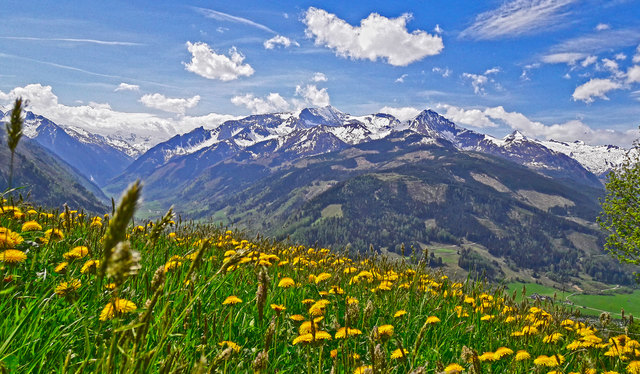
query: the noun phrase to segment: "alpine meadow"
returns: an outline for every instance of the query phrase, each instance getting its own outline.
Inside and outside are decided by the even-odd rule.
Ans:
[[[0,28],[0,373],[110,373],[599,374],[640,374],[640,1],[531,0],[366,2],[306,1],[259,2],[94,1],[64,3],[6,0]]]

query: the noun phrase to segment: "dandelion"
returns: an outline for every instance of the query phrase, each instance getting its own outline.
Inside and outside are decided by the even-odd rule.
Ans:
[[[105,306],[102,311],[99,318],[102,322],[113,318],[117,315],[123,314],[135,311],[137,309],[136,304],[126,299],[116,298]]]
[[[387,325],[382,325],[377,328],[378,332],[378,338],[384,338],[382,337],[390,338],[394,333],[394,327],[393,325],[385,324]]]
[[[444,368],[444,373],[447,374],[457,374],[461,373],[464,369],[462,366],[456,363],[451,363],[453,364],[450,364]]]
[[[506,347],[499,347],[494,353],[495,357],[499,360],[506,356],[512,355],[515,352],[511,349]]]
[[[68,296],[73,293],[81,287],[81,281],[76,279],[74,279],[68,282],[63,282],[58,285],[55,289],[55,293],[60,296]]]
[[[108,290],[112,290],[116,288],[116,284],[114,283],[109,283],[104,285],[104,288]]]
[[[288,288],[296,285],[293,279],[289,277],[285,277],[280,280],[278,284],[278,287],[283,288]]]
[[[558,333],[552,333],[554,334],[547,335],[543,338],[543,342],[546,343],[557,343],[559,339],[561,339],[563,335],[564,334]]]
[[[495,352],[486,352],[479,356],[478,355],[478,360],[482,361],[480,362],[489,361],[494,361],[498,360],[498,359],[494,353]]]
[[[173,260],[171,260],[166,263],[164,267],[164,271],[165,273],[176,269],[180,267],[182,264],[182,262]]]
[[[89,260],[84,263],[84,264],[81,269],[81,273],[83,274],[92,273],[90,274],[95,274],[100,266],[100,260]]]
[[[79,246],[75,247],[70,251],[63,254],[63,257],[68,260],[70,260],[79,259],[84,257],[88,254],[89,250],[86,246]]]
[[[307,333],[299,336],[294,339],[292,343],[293,345],[297,345],[299,343],[308,343],[313,341],[313,336],[311,333]]]
[[[434,316],[429,316],[431,317],[428,317],[425,323],[428,324],[435,324],[441,322],[441,321],[438,317]]]
[[[640,374],[640,361],[633,361],[629,363],[629,364],[626,368],[627,372],[631,374]]]
[[[26,260],[27,256],[25,253],[19,250],[11,249],[10,249],[0,252],[0,262],[3,262],[11,264],[20,263],[24,262]]]
[[[11,248],[22,243],[24,240],[19,234],[14,232],[7,228],[0,227],[0,248]]]
[[[59,264],[54,268],[54,272],[58,273],[62,273],[66,271],[69,263],[67,262],[63,262]]]
[[[227,346],[227,347],[232,349],[236,352],[238,352],[241,350],[241,346],[240,346],[234,342],[230,341],[223,341],[217,344],[222,347]]]
[[[372,366],[370,365],[364,365],[366,366],[361,366],[355,369],[354,374],[372,374],[373,372]]]
[[[291,319],[291,320],[299,322],[304,320],[304,316],[303,316],[299,314],[295,314],[288,317]]]
[[[22,226],[21,230],[22,232],[35,231],[41,231],[42,229],[42,227],[38,222],[34,221],[26,221]]]
[[[531,358],[530,354],[525,350],[518,350],[516,353],[515,360],[518,361],[522,361],[527,360]]]
[[[229,305],[229,304],[233,305],[244,302],[241,299],[236,296],[232,296],[234,295],[227,297],[223,302],[222,304],[225,305]]]
[[[407,311],[405,310],[399,310],[395,312],[394,317],[394,318],[398,318],[403,316],[407,314]]]
[[[275,311],[278,313],[282,312],[282,311],[286,310],[286,307],[283,305],[275,304],[271,304],[270,307]]]
[[[315,283],[317,284],[321,282],[330,278],[331,276],[331,274],[329,273],[322,273],[315,277]]]
[[[391,357],[393,359],[402,359],[407,357],[408,351],[405,349],[397,349],[392,352]]]
[[[541,355],[534,360],[534,364],[539,366],[556,367],[563,363],[565,360],[564,356],[560,355],[555,355],[551,356]]]
[[[335,335],[335,339],[339,339],[362,334],[362,331],[358,329],[341,327],[342,328],[339,328]]]
[[[45,231],[44,242],[48,244],[51,240],[58,241],[64,239],[64,235],[62,231],[58,229],[49,229]]]

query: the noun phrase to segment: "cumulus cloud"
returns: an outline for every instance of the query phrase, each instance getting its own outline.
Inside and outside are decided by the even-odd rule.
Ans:
[[[395,117],[401,121],[405,121],[413,119],[422,111],[413,107],[394,107],[384,106],[377,112],[389,114]]]
[[[180,114],[184,115],[187,109],[195,107],[200,100],[200,96],[196,95],[190,98],[169,98],[159,93],[152,94],[148,94],[141,97],[139,101],[140,102],[147,107],[156,109],[172,113]]]
[[[120,83],[118,87],[114,90],[115,92],[122,91],[139,91],[140,87],[139,85],[129,84],[122,82],[124,83]]]
[[[592,55],[587,57],[580,63],[582,67],[587,67],[597,62],[597,56],[594,56]]]
[[[634,65],[628,69],[626,75],[626,79],[627,83],[640,83],[640,65]]]
[[[324,82],[328,81],[328,80],[327,76],[323,73],[319,72],[315,72],[311,80],[314,82]]]
[[[242,96],[236,96],[231,99],[232,103],[238,106],[245,106],[254,114],[259,114],[275,112],[281,112],[290,110],[291,106],[279,93],[271,93],[264,98],[255,97],[253,94],[246,94]]]
[[[595,28],[596,31],[600,31],[607,30],[611,28],[610,25],[602,23],[599,23]]]
[[[254,69],[248,64],[243,64],[244,56],[237,51],[235,47],[231,48],[229,52],[229,56],[215,53],[206,43],[200,42],[195,43],[187,42],[187,49],[192,55],[192,60],[188,63],[184,63],[185,69],[208,79],[218,79],[222,81],[228,81],[237,79],[241,76],[250,76],[254,73]]]
[[[51,86],[44,86],[40,84],[30,84],[23,87],[17,87],[6,93],[0,91],[0,103],[9,104],[18,97],[23,97],[28,103],[27,110],[44,116],[61,125],[74,126],[100,135],[118,138],[139,144],[143,148],[148,148],[177,134],[188,132],[197,127],[201,126],[212,128],[227,120],[236,118],[235,116],[213,113],[201,116],[180,116],[176,118],[165,118],[149,113],[122,112],[112,109],[108,103],[90,103],[86,105],[67,105],[60,103]]]
[[[577,87],[572,95],[572,99],[576,101],[580,100],[586,103],[592,103],[596,97],[606,100],[608,100],[606,93],[612,90],[622,88],[621,84],[610,79],[593,78],[587,82]]]
[[[284,47],[285,48],[287,48],[291,46],[299,46],[299,43],[284,36],[280,35],[277,35],[267,40],[263,43],[265,49],[273,49],[277,46],[280,45]]]
[[[381,59],[394,66],[405,66],[429,56],[439,54],[444,47],[441,37],[419,30],[408,32],[406,25],[411,17],[408,13],[396,18],[388,18],[372,12],[366,19],[361,20],[360,25],[355,27],[349,24],[335,15],[318,8],[310,7],[305,13],[303,21],[305,23],[307,36],[315,39],[315,44],[325,46],[335,51],[338,56],[354,59],[367,59],[373,61]]]
[[[635,53],[632,60],[635,63],[640,63],[640,45],[638,45],[636,49]]]
[[[484,74],[480,74],[464,73],[462,74],[462,78],[470,80],[472,85],[474,89],[474,93],[480,95],[484,95],[485,91],[484,86],[489,82],[496,83],[493,79],[489,77],[489,75],[496,74],[502,70],[498,67],[494,67],[485,71]]]
[[[437,109],[441,111],[444,110],[443,116],[453,122],[479,128],[496,127],[499,125],[494,122],[480,109],[470,109],[466,110],[458,107],[446,104],[438,104]]]
[[[617,60],[621,61],[626,60],[627,56],[627,55],[621,52],[619,53],[618,53],[613,57]]]
[[[594,129],[581,121],[573,120],[562,123],[547,125],[541,122],[532,120],[521,113],[506,111],[503,106],[490,107],[483,109],[466,109],[443,104],[438,105],[445,109],[447,113],[446,117],[459,124],[473,126],[478,123],[483,123],[505,124],[513,130],[517,130],[528,136],[535,138],[553,139],[560,141],[570,141],[581,140],[587,143],[596,145],[611,144],[623,146],[629,146],[633,139],[637,137],[638,133],[636,129],[632,129],[625,131],[619,131],[608,129]]]
[[[326,88],[319,89],[314,85],[305,85],[304,87],[299,84],[296,88],[296,95],[303,97],[305,100],[307,102],[314,106],[321,107],[330,105],[330,100],[329,95]]]
[[[330,98],[326,88],[319,89],[316,85],[307,84],[306,86],[300,85],[296,86],[295,95],[300,98],[295,97],[288,99],[285,98],[278,93],[271,93],[265,97],[257,97],[251,93],[243,95],[234,96],[230,101],[237,106],[243,106],[250,110],[252,114],[259,114],[277,112],[282,112],[301,109],[307,106],[322,107],[330,105]]]
[[[512,37],[527,34],[538,33],[547,29],[558,22],[566,15],[565,9],[577,0],[512,0],[503,4],[499,8],[479,14],[476,18],[474,23],[460,34],[461,37],[467,37],[475,39],[495,39],[505,37]]]

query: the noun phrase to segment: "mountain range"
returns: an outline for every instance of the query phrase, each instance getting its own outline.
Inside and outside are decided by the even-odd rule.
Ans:
[[[458,126],[430,109],[405,122],[386,114],[351,116],[331,107],[303,109],[297,112],[265,114],[230,120],[212,128],[200,127],[157,144],[133,159],[130,145],[122,146],[104,137],[54,123],[42,116],[27,112],[24,134],[100,187],[109,196],[117,196],[138,177],[145,183],[141,217],[161,216],[172,204],[184,218],[211,219],[267,235],[335,247],[347,247],[361,253],[371,247],[397,253],[401,242],[420,250],[433,241],[453,244],[470,243],[478,247],[458,260],[460,267],[479,267],[497,277],[515,267],[566,278],[585,273],[603,281],[628,282],[615,262],[591,259],[601,254],[603,235],[595,224],[605,174],[625,160],[627,150],[613,146],[591,146],[580,142],[570,143],[534,140],[516,131],[501,139]],[[477,262],[476,252],[492,257],[492,261]]]

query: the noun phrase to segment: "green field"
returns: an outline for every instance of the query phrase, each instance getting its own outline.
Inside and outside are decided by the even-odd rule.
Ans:
[[[604,311],[608,312],[617,317],[621,316],[621,309],[624,308],[626,315],[640,316],[640,290],[636,290],[632,293],[628,294],[624,293],[613,293],[600,295],[575,293],[572,291],[566,292],[550,287],[533,283],[525,283],[513,282],[508,284],[508,288],[509,292],[518,291],[518,300],[521,300],[521,292],[523,285],[526,285],[526,293],[528,297],[534,293],[544,296],[553,297],[556,293],[557,301],[568,300],[574,303],[575,308],[580,310],[581,314],[594,315],[598,315]]]

